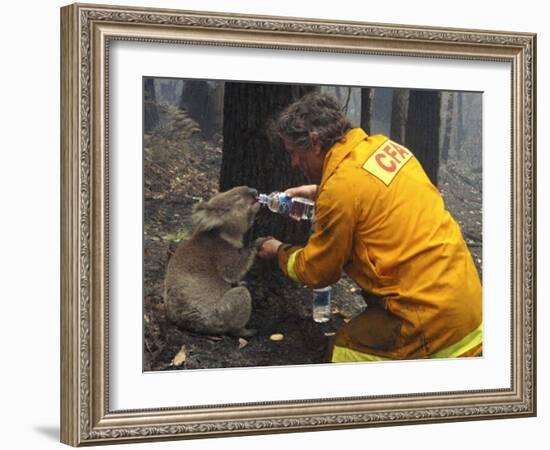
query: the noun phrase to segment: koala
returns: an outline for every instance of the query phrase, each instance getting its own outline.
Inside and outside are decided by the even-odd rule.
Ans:
[[[244,186],[239,186],[225,192],[217,194],[208,201],[198,203],[194,208],[192,216],[194,230],[190,239],[180,244],[168,263],[165,279],[165,301],[167,318],[182,328],[202,334],[218,335],[251,336],[255,332],[245,328],[251,314],[251,295],[241,281],[252,265],[261,239],[249,246],[243,246],[243,237],[250,228],[260,207],[257,190]]]

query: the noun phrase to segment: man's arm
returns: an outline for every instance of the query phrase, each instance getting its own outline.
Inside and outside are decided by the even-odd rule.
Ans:
[[[307,244],[303,248],[286,244],[273,243],[273,247],[277,246],[277,257],[280,268],[289,277],[310,287],[322,287],[336,282],[340,277],[344,266],[351,255],[356,217],[355,204],[355,196],[344,181],[330,180],[319,194],[316,204],[316,220],[315,229]]]

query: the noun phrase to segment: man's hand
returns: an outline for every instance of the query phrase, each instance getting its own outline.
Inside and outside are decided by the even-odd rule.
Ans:
[[[314,201],[318,189],[318,185],[314,184],[309,185],[304,185],[287,189],[284,193],[291,197],[301,197],[309,199]]]
[[[263,259],[272,259],[276,257],[278,249],[282,243],[282,242],[274,238],[269,237],[267,238],[257,238],[256,243],[262,239],[261,243],[258,248],[258,256]]]
[[[257,252],[259,252],[263,244],[266,240],[274,239],[273,236],[262,236],[264,237],[259,237],[255,239],[254,244],[254,246]]]

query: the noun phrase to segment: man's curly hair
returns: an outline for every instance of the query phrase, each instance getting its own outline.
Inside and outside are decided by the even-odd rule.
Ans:
[[[352,128],[352,124],[341,108],[336,99],[332,96],[315,92],[307,94],[287,107],[279,116],[275,124],[275,131],[280,137],[305,150],[311,150],[313,146],[312,141],[312,133],[316,133],[319,137],[322,152],[326,152],[336,143],[341,140],[348,130]]]

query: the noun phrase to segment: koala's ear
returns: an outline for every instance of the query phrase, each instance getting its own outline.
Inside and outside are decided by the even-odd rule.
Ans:
[[[202,201],[195,205],[193,209],[192,220],[197,232],[201,232],[208,231],[222,227],[223,223],[221,211],[218,209],[213,207],[207,202]]]

